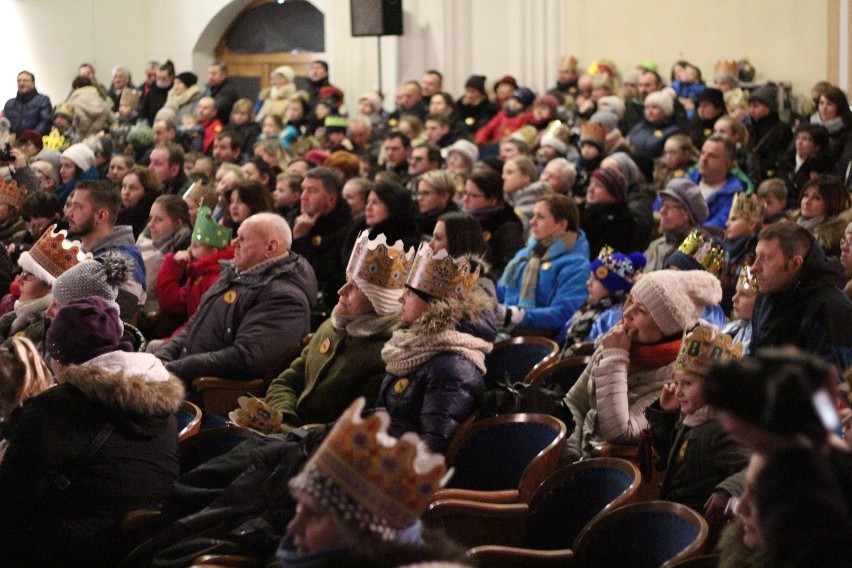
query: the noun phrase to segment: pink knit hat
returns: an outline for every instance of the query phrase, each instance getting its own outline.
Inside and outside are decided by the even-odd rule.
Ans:
[[[646,274],[633,286],[631,294],[636,296],[646,307],[663,334],[669,335],[689,329],[695,325],[706,306],[719,303],[723,297],[719,280],[708,272],[693,270],[689,271],[659,270]]]

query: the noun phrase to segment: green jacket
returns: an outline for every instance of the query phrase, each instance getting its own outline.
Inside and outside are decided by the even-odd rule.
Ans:
[[[287,370],[272,381],[265,397],[265,401],[283,413],[286,426],[297,427],[305,424],[333,422],[357,397],[364,396],[368,405],[373,405],[385,373],[385,365],[381,356],[381,351],[398,321],[398,315],[388,316],[371,315],[360,318],[348,324],[344,330],[333,327],[331,318],[322,323],[309,344]]]

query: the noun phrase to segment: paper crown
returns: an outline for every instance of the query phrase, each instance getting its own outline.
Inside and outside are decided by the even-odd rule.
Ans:
[[[728,60],[720,59],[715,62],[714,67],[714,74],[726,74],[731,76],[737,78],[739,74],[739,66],[737,62],[733,60]]]
[[[83,246],[80,241],[68,239],[67,231],[63,230],[55,232],[57,225],[53,224],[43,233],[30,250],[22,253],[18,261],[21,268],[33,274],[38,278],[52,286],[55,282],[57,277],[80,262],[93,259],[92,254],[83,252]]]
[[[197,180],[190,185],[183,195],[183,199],[193,200],[196,203],[201,203],[203,199],[211,190],[211,186],[202,184],[202,182]]]
[[[364,419],[360,416],[366,400],[361,396],[342,415],[302,472],[290,481],[291,490],[308,493],[345,523],[353,523],[364,533],[371,532],[386,540],[392,540],[398,532],[412,525],[428,506],[435,491],[440,488],[446,471],[444,456],[429,451],[417,434],[408,431],[396,440],[386,433],[390,420],[386,411],[380,410]]]
[[[738,288],[755,293],[759,293],[760,292],[758,283],[756,277],[753,272],[750,265],[745,265],[741,268],[736,286]]]
[[[508,136],[509,139],[514,139],[523,141],[527,146],[532,147],[534,146],[536,136],[538,135],[537,129],[531,125],[525,125]]]
[[[707,271],[718,277],[727,267],[727,255],[723,245],[706,234],[696,229],[687,236],[681,244],[677,251],[690,257]]]
[[[414,251],[413,247],[406,252],[402,241],[398,240],[392,246],[388,246],[385,235],[380,233],[375,239],[369,239],[369,230],[365,230],[358,235],[346,269],[347,276],[358,277],[380,287],[388,289],[403,289],[414,261]]]
[[[763,214],[763,208],[756,192],[751,192],[747,194],[743,192],[736,193],[729,214],[729,220],[733,220],[742,218],[751,221],[762,222]]]
[[[479,267],[472,269],[470,261],[462,257],[456,259],[450,256],[446,249],[434,254],[427,243],[423,243],[417,252],[412,268],[409,273],[406,285],[430,296],[440,299],[461,299],[476,285],[479,275]]]
[[[15,180],[7,181],[4,179],[0,179],[0,202],[15,207],[19,212],[27,196],[27,190],[25,186],[19,186]]]
[[[201,206],[198,211],[195,224],[192,235],[192,242],[196,242],[200,244],[213,247],[219,249],[224,249],[230,244],[231,240],[232,232],[230,228],[225,228],[217,224],[212,218],[212,212],[210,208],[206,206]]]
[[[743,354],[743,343],[734,343],[731,336],[719,332],[715,326],[700,324],[684,334],[676,362],[676,369],[702,376],[704,376],[712,362],[717,361],[740,360]]]
[[[554,120],[548,124],[541,141],[541,145],[549,145],[553,146],[562,153],[566,153],[570,140],[570,131],[560,120]]]
[[[632,253],[628,256],[615,252],[610,246],[604,246],[600,251],[598,256],[591,264],[591,272],[604,286],[611,293],[630,290],[646,264],[646,257],[640,253]]]
[[[59,131],[57,128],[52,128],[49,134],[42,137],[43,149],[48,149],[62,151],[68,148],[70,144],[68,144],[64,136]]]
[[[63,101],[58,103],[56,107],[54,112],[54,116],[60,114],[64,115],[72,119],[75,115],[75,108],[74,104],[68,101]]]
[[[340,116],[327,116],[324,121],[324,125],[327,131],[330,129],[334,129],[340,131],[344,131],[347,129],[348,125],[346,117]]]
[[[588,121],[582,124],[580,142],[588,142],[596,144],[602,147],[602,146],[606,139],[606,128],[603,124],[597,123],[593,123]]]

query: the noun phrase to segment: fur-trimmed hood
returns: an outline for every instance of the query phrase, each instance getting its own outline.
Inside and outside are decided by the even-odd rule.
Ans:
[[[87,398],[103,405],[120,414],[130,414],[129,418],[138,417],[159,417],[172,414],[177,411],[184,397],[185,391],[183,383],[173,375],[169,375],[159,360],[151,354],[118,352],[99,357],[82,365],[69,367],[64,376],[65,381],[79,389]],[[96,361],[104,358],[100,365]]]
[[[494,310],[495,300],[489,297],[478,288],[474,288],[463,300],[441,300],[430,303],[422,315],[412,323],[410,329],[412,333],[420,336],[431,335],[450,330],[456,330],[464,332],[488,341],[492,341],[496,335],[496,323],[494,319]]]

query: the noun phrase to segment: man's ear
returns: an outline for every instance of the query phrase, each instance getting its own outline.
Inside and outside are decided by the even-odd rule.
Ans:
[[[797,271],[801,269],[803,265],[804,261],[804,256],[796,254],[792,257],[791,262],[793,269]]]

